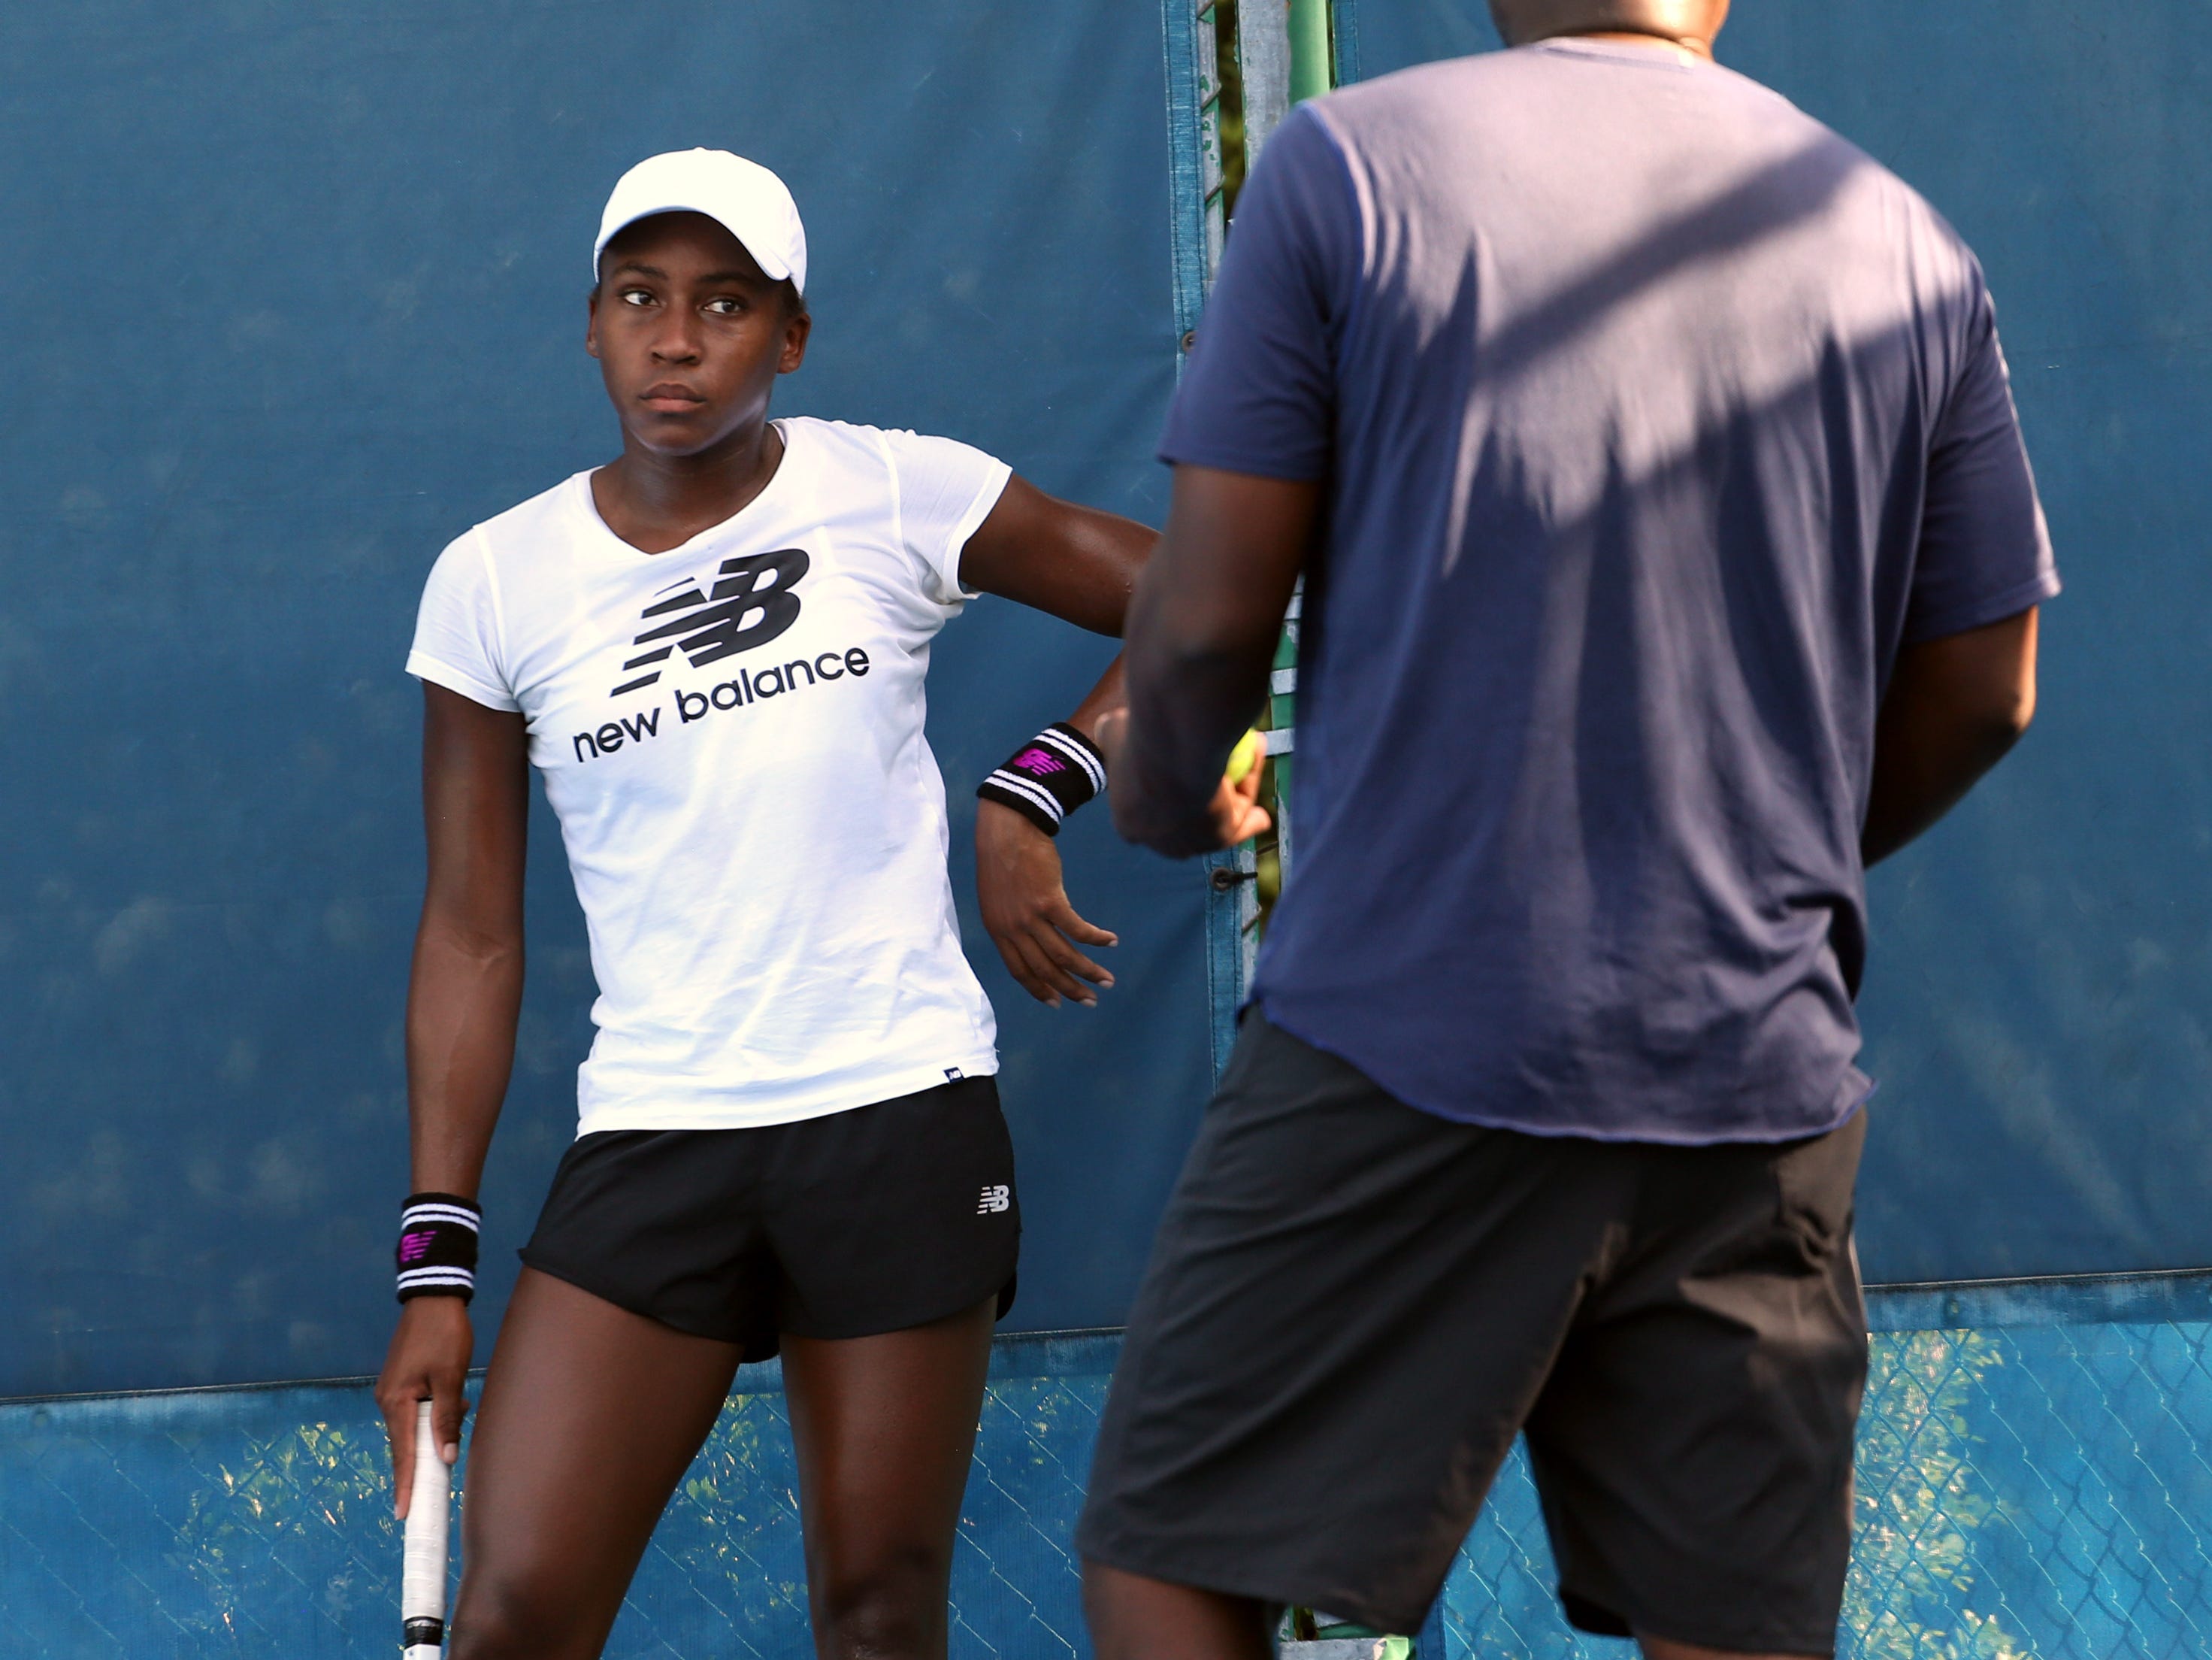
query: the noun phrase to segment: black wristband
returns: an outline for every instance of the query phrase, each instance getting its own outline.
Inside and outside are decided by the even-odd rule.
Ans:
[[[1018,812],[1048,835],[1055,835],[1064,817],[1102,793],[1107,785],[1105,757],[1094,744],[1073,727],[1063,722],[1048,727],[989,775],[978,788],[978,796]]]
[[[465,1304],[473,1296],[481,1210],[473,1201],[448,1194],[424,1193],[410,1196],[404,1205],[400,1235],[395,1251],[398,1299],[404,1303],[416,1297],[433,1295],[459,1296]]]

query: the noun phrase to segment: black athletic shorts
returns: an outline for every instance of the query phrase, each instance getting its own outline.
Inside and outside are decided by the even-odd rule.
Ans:
[[[969,1078],[878,1104],[789,1123],[751,1128],[601,1132],[580,1137],[563,1157],[532,1237],[520,1254],[526,1265],[681,1331],[740,1344],[749,1361],[775,1354],[781,1334],[845,1339],[908,1329],[968,1310],[995,1292],[1001,1316],[1012,1305],[1020,1227],[1012,1146],[992,1077]]]
[[[1850,1230],[1863,1113],[1830,1134],[1789,1143],[1680,1147],[1543,1138],[1455,1123],[1403,1105],[1351,1066],[1283,1032],[1252,1012],[1173,1196],[1128,1325],[1076,1542],[1085,1559],[1149,1578],[1349,1615],[1393,1632],[1418,1630],[1516,1433],[1525,1429],[1568,1618],[1584,1630],[1746,1651],[1826,1655],[1834,1646],[1850,1537],[1853,1430],[1865,1375],[1867,1338]]]

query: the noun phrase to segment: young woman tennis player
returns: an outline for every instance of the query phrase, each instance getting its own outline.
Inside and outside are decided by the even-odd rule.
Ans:
[[[587,337],[622,426],[622,454],[475,528],[445,550],[428,580],[409,669],[424,681],[428,881],[407,1012],[413,1182],[398,1252],[403,1311],[378,1390],[399,1471],[409,1469],[418,1400],[430,1398],[441,1446],[459,1443],[480,1174],[510,1069],[520,990],[526,800],[533,763],[560,821],[599,983],[596,1041],[580,1075],[580,1127],[540,1216],[492,1356],[469,1469],[454,1660],[597,1656],[663,1505],[715,1419],[738,1362],[781,1352],[800,1475],[811,1606],[821,1656],[942,1656],[950,1559],[995,1320],[1012,1298],[1019,1224],[1011,1150],[994,1091],[994,1017],[958,945],[947,875],[944,787],[923,734],[924,676],[936,630],[982,592],[1115,635],[1152,531],[1045,496],[981,452],[939,438],[767,414],[775,378],[799,368],[809,335],[803,228],[781,181],[739,157],[704,150],[653,157],[617,184],[601,225]],[[1080,949],[1115,943],[1069,907],[1050,830],[1104,779],[1090,734],[1121,696],[1118,661],[1070,720],[1031,740],[984,787],[977,833],[981,911],[1011,973],[1041,1000],[1092,1002],[1111,976]]]

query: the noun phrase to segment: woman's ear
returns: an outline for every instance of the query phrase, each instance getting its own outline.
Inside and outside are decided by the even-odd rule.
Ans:
[[[791,374],[801,367],[811,333],[811,316],[802,310],[787,319],[783,349],[779,359],[777,372],[780,375]]]

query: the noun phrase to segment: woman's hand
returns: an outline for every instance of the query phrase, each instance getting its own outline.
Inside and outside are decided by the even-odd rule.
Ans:
[[[433,1402],[433,1428],[441,1458],[450,1466],[457,1460],[465,1402],[462,1393],[472,1351],[472,1328],[466,1304],[457,1296],[434,1295],[414,1298],[404,1304],[374,1394],[387,1427],[394,1471],[395,1514],[403,1520],[408,1512],[412,1487],[418,1402],[427,1398]]]
[[[1020,814],[996,802],[978,802],[976,832],[978,893],[983,921],[1010,973],[1035,999],[1057,1008],[1064,997],[1087,1006],[1097,1005],[1097,988],[1111,987],[1114,976],[1078,949],[1072,940],[1092,946],[1115,946],[1116,936],[1086,921],[1073,910],[1064,891],[1061,860],[1055,842]]]

